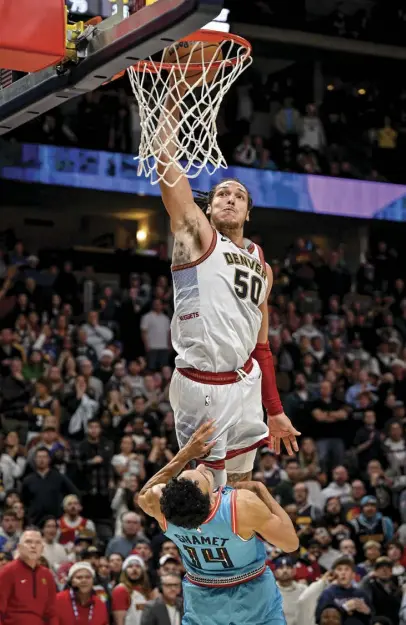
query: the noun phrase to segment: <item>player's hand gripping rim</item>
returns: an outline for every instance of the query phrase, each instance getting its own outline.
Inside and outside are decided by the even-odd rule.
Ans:
[[[214,420],[209,420],[200,426],[192,436],[184,448],[191,460],[193,459],[207,456],[216,443],[216,440],[209,441],[215,431]]]

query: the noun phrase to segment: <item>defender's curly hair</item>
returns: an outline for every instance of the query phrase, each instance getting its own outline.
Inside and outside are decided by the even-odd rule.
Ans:
[[[196,482],[182,478],[173,478],[168,482],[161,495],[160,504],[161,510],[167,521],[175,525],[189,529],[196,529],[206,520],[210,513],[210,497],[208,493],[204,494],[199,487]]]
[[[202,192],[197,190],[193,190],[195,197],[195,203],[206,213],[209,206],[212,203],[217,187],[227,181],[235,182],[241,185],[247,191],[248,197],[248,213],[250,213],[253,207],[253,202],[252,197],[250,193],[245,184],[236,178],[230,177],[222,180],[214,186],[213,186],[209,192]]]

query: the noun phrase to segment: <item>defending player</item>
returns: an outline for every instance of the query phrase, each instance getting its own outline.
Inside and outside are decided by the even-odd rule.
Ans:
[[[291,519],[271,496],[264,485],[254,482],[244,482],[239,489],[223,488],[213,493],[213,474],[203,463],[195,470],[182,471],[188,462],[207,453],[213,445],[205,443],[213,432],[213,421],[200,427],[185,446],[172,461],[151,479],[143,488],[138,499],[139,504],[146,513],[156,518],[167,537],[178,545],[186,571],[184,583],[184,614],[183,625],[229,625],[233,623],[243,623],[247,625],[285,625],[281,596],[272,573],[265,563],[266,557],[265,545],[259,537],[288,552],[296,550],[299,543]],[[182,472],[179,478],[174,477]]]
[[[160,117],[159,131],[161,142],[166,145],[157,155],[159,174],[166,172],[160,185],[163,200],[171,221],[171,229],[175,239],[172,261],[174,292],[174,313],[171,328],[172,343],[178,355],[170,391],[170,399],[175,415],[176,429],[179,443],[182,447],[201,423],[212,417],[216,419],[216,442],[206,462],[214,472],[217,485],[226,483],[226,469],[230,483],[250,478],[257,447],[270,435],[270,442],[279,454],[281,438],[289,454],[298,449],[295,437],[299,434],[283,411],[276,385],[273,360],[268,341],[268,315],[267,302],[273,280],[271,268],[265,263],[261,248],[244,238],[244,223],[250,219],[252,199],[248,190],[236,179],[226,179],[215,186],[208,196],[205,214],[195,202],[188,179],[184,176],[173,186],[179,175],[177,164],[170,164],[169,156],[176,154],[176,133],[173,129],[180,117],[174,94],[167,97],[165,115]],[[268,428],[263,419],[262,402],[268,413]]]

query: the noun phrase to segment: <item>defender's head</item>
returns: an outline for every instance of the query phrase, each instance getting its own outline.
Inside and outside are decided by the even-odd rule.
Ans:
[[[211,501],[214,485],[214,480],[213,475],[209,469],[202,464],[195,470],[189,470],[183,471],[179,477],[171,479],[163,490],[160,501],[161,510],[167,521],[175,525],[189,529],[196,529],[206,520],[210,513]]]
[[[239,230],[243,228],[245,222],[249,220],[249,215],[252,208],[252,198],[247,188],[237,179],[225,179],[213,187],[208,196],[208,204],[206,209],[206,213],[211,223],[217,230],[222,231]]]

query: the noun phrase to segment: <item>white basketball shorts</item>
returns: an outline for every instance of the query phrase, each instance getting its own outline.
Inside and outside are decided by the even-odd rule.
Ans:
[[[202,383],[188,378],[178,370],[173,373],[170,389],[170,402],[174,412],[177,437],[180,448],[186,444],[195,430],[203,423],[214,418],[216,430],[214,436],[216,443],[209,456],[204,459],[217,469],[225,468],[232,472],[243,473],[252,470],[256,453],[249,453],[259,447],[262,441],[268,437],[268,428],[265,422],[261,396],[261,371],[257,362],[253,359],[253,366],[250,372],[244,375],[239,381],[228,384],[220,384]],[[246,469],[248,458],[250,466]]]

